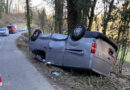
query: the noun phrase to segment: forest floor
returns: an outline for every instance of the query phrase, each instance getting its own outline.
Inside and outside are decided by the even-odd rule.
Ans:
[[[49,82],[58,90],[59,86],[61,89],[59,90],[130,90],[130,63],[126,63],[123,70],[123,75],[118,74],[114,72],[111,73],[110,76],[106,77],[101,76],[93,73],[89,73],[86,71],[80,71],[71,69],[67,69],[59,67],[48,65],[44,64],[44,63],[34,59],[31,53],[28,48],[28,41],[27,34],[24,34],[16,40],[16,44],[19,49],[25,54],[28,59],[29,57],[29,62],[31,62],[42,75],[47,77]],[[55,71],[60,72],[59,77],[51,73]]]

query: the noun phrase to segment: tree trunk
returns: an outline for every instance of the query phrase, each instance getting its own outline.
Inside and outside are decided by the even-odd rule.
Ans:
[[[58,33],[62,33],[63,25],[63,12],[64,0],[55,0],[55,32]]]
[[[29,38],[31,36],[31,32],[30,21],[30,11],[29,0],[26,0],[26,5],[27,13],[26,18],[27,16],[27,26],[29,34]]]
[[[97,0],[94,0],[93,3],[92,7],[91,8],[91,13],[89,19],[89,21],[88,30],[91,31],[92,23],[93,23],[94,13],[95,8]]]
[[[44,32],[44,28],[47,16],[46,18],[46,13],[44,8],[41,12],[38,12],[39,16],[40,26],[43,32]]]
[[[78,12],[77,12],[75,4],[77,0],[67,0],[67,4],[68,14],[68,19],[67,17],[68,21],[68,34],[69,34],[73,31],[74,27],[78,24],[77,16],[78,18]]]
[[[6,14],[8,14],[8,11],[9,7],[8,9],[9,3],[9,2],[10,1],[6,0]]]
[[[102,30],[104,35],[106,35],[106,31],[108,24],[109,21],[111,16],[111,13],[113,9],[114,0],[113,0],[110,2],[109,9],[106,19],[104,16],[104,20],[103,24],[104,22],[103,26],[103,30]]]
[[[9,12],[10,13],[12,2],[12,0],[10,0],[9,7],[8,13]]]
[[[121,49],[122,53],[121,51],[121,55],[119,65],[119,73],[122,73],[123,65],[126,59],[126,56],[128,52],[128,48],[126,48],[130,45],[129,40],[129,33],[130,35],[129,30],[129,19],[130,21],[129,13],[129,9],[128,8],[129,4],[129,0],[125,0],[124,4],[123,5],[123,9],[121,13],[121,20],[120,24],[119,33],[117,33],[121,36],[118,37],[118,41],[120,41]]]
[[[0,0],[0,18],[3,16],[1,15],[2,13],[2,0]]]

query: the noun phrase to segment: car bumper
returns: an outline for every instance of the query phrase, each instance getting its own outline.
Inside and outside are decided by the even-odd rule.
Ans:
[[[10,34],[6,33],[0,33],[0,36],[8,36]]]
[[[13,31],[9,31],[10,34],[14,34],[18,32]]]

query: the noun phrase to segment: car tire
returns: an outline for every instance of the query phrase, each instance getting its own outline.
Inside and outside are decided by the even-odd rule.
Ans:
[[[86,27],[83,25],[77,25],[71,34],[71,39],[75,41],[76,41],[82,38],[86,31]]]
[[[40,31],[42,30],[36,29],[31,37],[31,41],[35,41],[39,36],[42,32]]]

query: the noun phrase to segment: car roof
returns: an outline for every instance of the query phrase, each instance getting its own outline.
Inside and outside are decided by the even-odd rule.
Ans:
[[[6,26],[9,28],[15,28],[15,26],[11,25]]]

